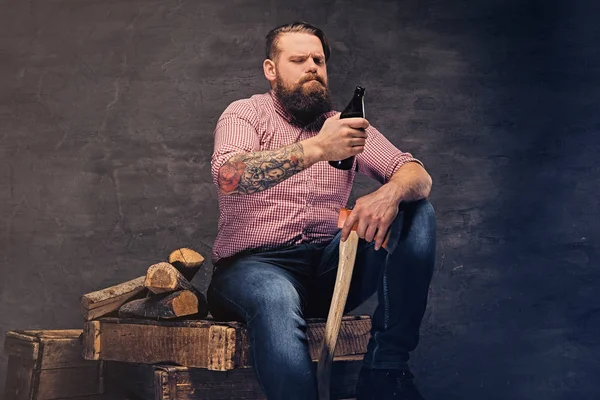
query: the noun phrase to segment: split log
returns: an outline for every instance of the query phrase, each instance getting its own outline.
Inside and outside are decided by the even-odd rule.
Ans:
[[[154,319],[169,319],[196,314],[199,312],[199,300],[196,294],[189,290],[181,290],[175,292],[151,295],[143,299],[134,300],[124,304],[119,310],[118,314],[120,318],[134,317],[138,317]]]
[[[174,266],[188,281],[191,281],[198,271],[205,260],[203,256],[191,249],[187,248],[181,248],[172,252],[169,256],[168,262]]]
[[[80,302],[82,315],[86,321],[92,320],[118,310],[123,304],[130,300],[145,296],[147,291],[144,285],[145,277],[142,276],[135,279],[107,288],[83,295]]]
[[[172,265],[166,262],[162,262],[153,265],[148,268],[144,284],[151,292],[156,294],[181,290],[192,290],[193,288],[192,284]]]

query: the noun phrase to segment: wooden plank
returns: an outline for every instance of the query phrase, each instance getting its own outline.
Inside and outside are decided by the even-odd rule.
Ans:
[[[39,372],[39,383],[36,400],[49,400],[91,395],[102,393],[103,390],[100,377],[101,375],[101,364],[97,362],[90,366],[73,368],[43,369]]]
[[[84,326],[83,334],[82,339],[83,348],[82,353],[83,358],[87,360],[99,360],[101,351],[100,325],[100,321],[88,321]]]
[[[4,400],[30,400],[32,397],[32,393],[35,385],[34,378],[34,363],[32,359],[27,360],[11,354],[8,359],[6,382],[4,396]]]
[[[72,329],[70,330],[34,330],[12,331],[7,332],[5,342],[4,348],[7,353],[23,359],[31,359],[35,361],[34,369],[65,368],[63,367],[91,366],[92,364],[81,356],[82,346],[80,339],[82,329]]]
[[[370,337],[371,321],[369,317],[362,316],[362,318],[354,320],[349,317],[343,317],[339,331],[337,341],[335,348],[334,356],[350,355],[357,354],[362,354],[366,353],[366,346]],[[307,330],[307,336],[311,353],[312,360],[318,360],[320,353],[320,348],[325,332],[325,320],[322,322],[312,323]]]
[[[41,330],[25,330],[11,331],[13,332],[20,333],[27,336],[31,338],[31,340],[36,340],[41,338],[48,339],[76,339],[82,334],[82,329],[73,329],[51,330]]]
[[[154,321],[107,318],[103,318],[96,321],[87,322],[85,330],[88,334],[84,335],[84,358],[91,360],[102,360],[152,364],[169,363],[191,367],[225,370],[250,366],[249,341],[243,323],[218,323],[210,320],[194,321]],[[364,354],[370,335],[371,318],[363,316],[346,316],[343,320],[335,356]],[[319,347],[323,336],[325,320],[308,320],[307,336],[312,359],[317,361],[319,354]]]
[[[119,388],[123,395],[139,399],[172,400],[265,400],[255,376],[254,371],[250,368],[243,368],[230,371],[212,371],[205,369],[192,368],[164,365],[154,365],[113,362],[106,362],[106,373],[107,385]],[[362,356],[350,356],[348,357],[336,357],[333,362],[332,375],[332,399],[348,399],[354,396],[359,371],[362,365]],[[316,361],[313,366],[316,372]]]
[[[235,367],[234,358],[236,343],[235,335],[236,333],[236,329],[226,326],[214,325],[209,328],[208,355],[207,368],[211,370],[222,371],[230,370]]]
[[[4,351],[8,354],[31,364],[34,369],[38,367],[40,353],[40,345],[38,341],[34,336],[28,335],[22,332],[10,331],[6,333],[4,345]]]
[[[98,334],[96,336],[89,334],[84,341],[84,358],[92,360],[105,360],[144,363],[148,364],[163,363],[173,363],[206,368],[208,364],[208,357],[209,329],[154,325],[128,324],[107,324],[100,321],[90,321],[98,324],[96,328],[89,328]]]
[[[146,292],[144,285],[145,275],[135,279],[103,289],[82,295],[80,303],[81,313],[86,321],[92,320],[118,310],[121,305],[132,299],[143,296]]]
[[[9,363],[8,367],[5,394],[5,399],[24,400],[44,400],[70,398],[77,396],[85,396],[102,393],[101,362],[87,361],[82,356],[81,328],[69,330],[36,330],[10,331],[6,333],[5,350],[9,355]]]

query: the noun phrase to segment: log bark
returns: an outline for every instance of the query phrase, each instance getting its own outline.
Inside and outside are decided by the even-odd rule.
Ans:
[[[119,310],[118,314],[120,318],[135,317],[139,317],[153,319],[169,319],[196,314],[199,312],[199,300],[196,294],[189,290],[176,291],[176,292],[152,295],[146,298],[134,300],[124,304]]]
[[[172,252],[169,256],[168,262],[174,266],[188,281],[191,281],[198,271],[205,260],[203,256],[191,249],[187,248],[181,248]]]
[[[193,290],[193,286],[171,263],[162,262],[153,265],[148,268],[145,280],[144,285],[147,288],[153,293],[157,294],[169,292],[173,292],[179,290]]]
[[[142,276],[126,282],[93,292],[85,294],[81,297],[80,303],[82,315],[86,321],[92,320],[118,310],[122,305],[128,301],[136,298],[145,296],[147,292],[144,286],[145,277]]]

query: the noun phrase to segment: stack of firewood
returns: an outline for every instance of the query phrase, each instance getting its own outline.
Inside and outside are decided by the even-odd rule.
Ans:
[[[181,248],[174,251],[169,255],[168,262],[160,262],[149,267],[145,275],[129,281],[107,288],[83,295],[81,299],[81,309],[83,316],[86,321],[105,316],[117,316],[121,318],[145,318],[158,320],[163,319],[174,319],[183,317],[197,319],[205,318],[209,312],[205,296],[190,283],[192,279],[198,271],[204,261],[204,257],[193,250],[186,248]]]

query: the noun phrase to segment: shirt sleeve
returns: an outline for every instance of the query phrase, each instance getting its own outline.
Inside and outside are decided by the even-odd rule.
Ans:
[[[364,151],[356,156],[358,172],[363,175],[369,176],[383,184],[388,182],[394,173],[403,165],[409,162],[416,162],[423,166],[422,162],[414,157],[409,153],[401,151],[395,146],[380,132],[375,128],[371,126],[366,129],[367,137]]]
[[[214,133],[214,149],[211,160],[211,171],[214,183],[218,185],[218,171],[226,161],[235,155],[243,153],[256,151],[260,149],[260,138],[258,132],[258,116],[255,108],[250,104],[248,100],[239,100],[230,104],[221,115],[216,125]]]

